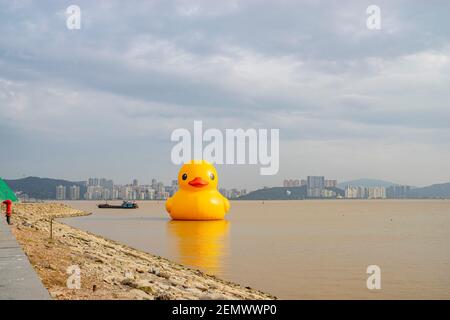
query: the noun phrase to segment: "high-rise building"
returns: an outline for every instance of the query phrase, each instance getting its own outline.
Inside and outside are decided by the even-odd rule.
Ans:
[[[112,199],[112,193],[110,189],[104,188],[103,187],[101,194],[101,198],[104,200],[108,200]]]
[[[155,196],[157,200],[163,200],[165,199],[166,189],[163,183],[161,182],[157,182],[155,188],[156,193]]]
[[[393,185],[395,186],[391,186],[386,189],[386,196],[387,198],[396,199],[400,199],[407,198],[410,190],[410,186],[402,185]]]
[[[361,186],[347,186],[345,190],[345,198],[354,199],[363,199],[367,198],[367,191],[365,187]]]
[[[121,189],[121,198],[124,200],[134,200],[133,197],[133,191],[132,187],[128,186],[123,186]]]
[[[165,190],[169,192],[170,196],[173,196],[178,190],[178,180],[172,180],[171,185],[172,186],[168,187],[168,190]]]
[[[320,198],[322,195],[322,191],[324,188],[324,176],[308,176],[307,179],[307,197],[312,198]]]
[[[113,189],[114,184],[113,180],[110,180],[103,178],[101,180],[100,178],[99,184],[101,187],[111,190]]]
[[[84,196],[86,200],[98,200],[103,199],[104,193],[104,188],[100,186],[89,186],[88,185],[87,190]]]
[[[66,187],[62,185],[60,185],[56,187],[56,199],[59,200],[65,200],[66,198]]]
[[[330,188],[338,187],[337,186],[337,180],[327,180],[329,179],[325,180],[325,187]]]
[[[386,188],[384,187],[368,187],[367,190],[367,198],[370,199],[382,199],[386,198]]]
[[[155,198],[155,190],[151,188],[147,188],[149,187],[145,188],[145,199],[148,200],[154,200]]]
[[[136,179],[134,179],[132,185],[134,186],[132,187],[136,187],[140,184],[138,184],[138,180]]]
[[[69,199],[72,200],[79,200],[80,198],[80,187],[76,185],[72,185],[74,186],[69,187]]]
[[[89,178],[88,181],[88,186],[99,186],[100,184],[100,182],[98,178]]]

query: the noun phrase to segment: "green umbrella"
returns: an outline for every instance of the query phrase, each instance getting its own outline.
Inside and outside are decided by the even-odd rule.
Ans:
[[[15,194],[6,183],[3,179],[0,178],[0,201],[3,201],[8,199],[14,202],[17,202],[18,200]]]

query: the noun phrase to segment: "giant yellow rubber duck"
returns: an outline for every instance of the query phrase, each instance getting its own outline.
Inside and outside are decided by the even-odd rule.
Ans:
[[[218,181],[217,172],[212,164],[204,160],[193,160],[188,163],[185,163],[180,170],[178,176],[178,182],[179,190],[171,197],[166,202],[166,209],[173,220],[219,220],[223,219],[230,206],[229,201],[219,193],[217,189]]]

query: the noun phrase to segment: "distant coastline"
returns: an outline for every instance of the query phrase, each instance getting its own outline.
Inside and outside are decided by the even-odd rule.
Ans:
[[[396,199],[450,199],[450,182],[421,187],[417,187],[401,186],[387,181],[368,179],[359,179],[340,183],[332,187],[324,187],[324,196],[318,197],[309,197],[305,185],[288,187],[284,186],[266,187],[248,192],[241,192],[233,193],[227,197],[231,200],[295,200],[314,199],[319,200],[347,198],[352,199],[375,198],[370,196],[358,195],[358,189],[352,190],[355,194],[349,197],[346,193],[346,187],[363,188],[385,188],[385,195],[379,198]],[[164,201],[175,189],[174,185],[165,186],[159,181],[157,188],[161,189],[154,199],[126,197],[122,198],[113,198],[109,196],[104,197],[102,195],[93,199],[87,199],[83,196],[87,190],[87,185],[86,181],[70,181],[58,179],[31,177],[9,180],[4,180],[24,203],[29,199],[31,202],[45,200],[81,200],[104,201],[120,200],[157,201]],[[71,188],[78,192],[78,198],[74,199],[69,197],[62,199],[57,199],[57,191],[58,187],[67,189]],[[386,192],[390,188],[395,188],[408,187],[399,194]],[[128,188],[134,188],[131,184]]]
[[[404,196],[398,197],[389,197],[375,198],[359,197],[349,198],[344,196],[346,191],[336,187],[332,188],[324,188],[325,190],[329,190],[335,192],[336,196],[327,198],[323,197],[319,198],[307,197],[306,186],[294,187],[275,187],[259,189],[251,192],[241,197],[232,200],[263,200],[267,201],[272,200],[318,200],[341,199],[351,200],[366,199],[373,200],[396,199],[450,199],[450,183],[445,184],[440,184],[432,185],[427,187],[410,189]]]

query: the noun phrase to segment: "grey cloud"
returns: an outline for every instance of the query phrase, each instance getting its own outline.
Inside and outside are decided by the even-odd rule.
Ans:
[[[393,141],[398,144],[422,142],[439,149],[446,143],[444,137],[449,131],[449,114],[450,28],[448,22],[450,3],[436,0],[431,6],[419,1],[380,1],[383,29],[376,32],[365,29],[366,9],[371,1],[281,1],[232,1],[228,2],[194,1],[77,1],[82,10],[82,30],[70,31],[65,28],[65,3],[58,1],[40,2],[20,1],[0,3],[0,121],[8,123],[7,132],[23,146],[20,154],[24,156],[28,147],[40,143],[43,150],[55,150],[58,143],[67,143],[67,148],[60,149],[68,156],[87,149],[93,156],[93,163],[101,163],[101,155],[94,146],[116,143],[136,146],[144,142],[164,145],[163,150],[169,150],[170,130],[181,126],[190,128],[194,119],[203,120],[208,127],[260,127],[281,129],[281,138],[290,142],[313,141]],[[135,163],[142,168],[146,165],[143,159]],[[148,160],[150,148],[141,157]],[[86,162],[78,156],[79,168]],[[50,166],[43,171],[51,172]]]

